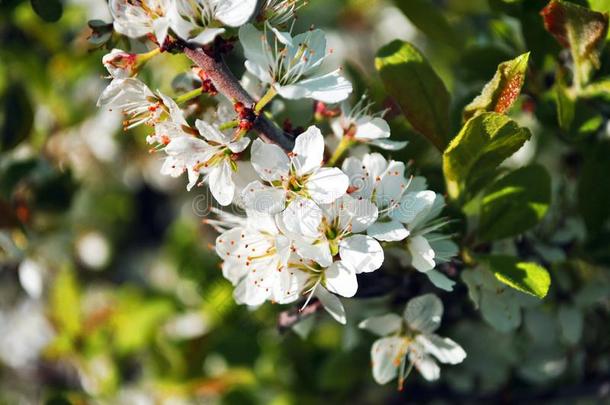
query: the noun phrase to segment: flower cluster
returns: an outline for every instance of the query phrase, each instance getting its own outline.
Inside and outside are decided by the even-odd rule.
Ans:
[[[110,0],[115,30],[132,38],[147,37],[154,49],[138,56],[115,48],[102,60],[113,79],[100,97],[99,104],[125,113],[125,128],[144,124],[153,128],[147,139],[152,151],[164,154],[161,173],[175,178],[187,173],[187,190],[206,183],[219,206],[239,206],[246,212],[245,218],[216,209],[217,219],[208,222],[221,231],[215,242],[224,277],[235,286],[234,295],[236,302],[256,307],[267,301],[284,304],[301,300],[304,308],[315,298],[340,324],[348,322],[340,297],[351,298],[358,293],[358,275],[380,270],[388,253],[396,255],[403,263],[429,275],[436,286],[451,283],[434,267],[450,259],[456,249],[449,237],[438,232],[448,222],[439,216],[444,205],[444,197],[427,189],[425,178],[408,176],[406,164],[367,150],[357,156],[345,156],[353,145],[399,151],[407,143],[390,140],[390,126],[364,97],[350,108],[351,83],[341,75],[341,69],[327,69],[329,51],[323,30],[315,29],[296,35],[281,30],[303,2],[287,1],[265,1],[259,8],[256,1],[181,0]],[[223,83],[210,80],[204,69],[197,72],[202,86],[174,99],[150,89],[136,77],[143,64],[166,49],[167,44],[178,43],[183,47],[209,52],[216,37],[239,26],[238,36],[244,51],[247,87],[235,82],[254,102],[251,106],[222,90]],[[340,103],[332,114],[296,135],[291,151],[252,137],[252,129],[272,114],[264,109],[278,96],[288,100],[310,99],[321,105]],[[392,316],[384,318],[393,326],[385,331],[402,334],[377,343],[383,359],[392,359],[409,348],[411,360],[427,376],[437,375],[430,360],[415,358],[427,352],[444,361],[433,348],[440,338],[430,335],[434,328],[417,326],[424,314],[412,315],[407,311],[405,328]],[[179,106],[207,92],[211,96],[224,94],[213,109],[199,115]],[[396,374],[374,358],[374,375],[379,382],[384,382]],[[362,324],[371,329],[382,321],[370,320]],[[264,90],[249,92],[244,87]],[[327,149],[336,139],[339,145]]]

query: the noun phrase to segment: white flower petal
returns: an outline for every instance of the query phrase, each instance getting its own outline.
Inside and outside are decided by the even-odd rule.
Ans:
[[[372,179],[377,179],[378,177],[380,182],[382,174],[386,171],[388,166],[388,162],[381,154],[377,153],[371,153],[364,156],[363,155],[362,162]]]
[[[340,261],[337,261],[325,270],[325,286],[329,291],[344,297],[353,297],[357,291],[358,286],[356,274],[355,270],[347,266]]]
[[[414,298],[409,301],[405,309],[403,316],[410,328],[426,334],[434,332],[440,325],[443,312],[443,305],[441,300],[434,294],[426,294]]]
[[[438,365],[433,358],[425,353],[423,348],[417,343],[412,343],[409,349],[409,361],[414,364],[415,367],[426,381],[437,381],[440,377],[440,369]]]
[[[390,137],[390,128],[387,122],[383,119],[379,117],[373,117],[367,116],[359,119],[356,123],[356,130],[355,139],[362,140],[372,140],[386,138]]]
[[[335,201],[334,206],[336,206],[337,215],[339,218],[339,227],[344,230],[351,225],[351,233],[358,233],[363,232],[377,220],[378,216],[378,211],[377,206],[367,199],[361,198],[353,198],[349,195],[345,195],[340,199]]]
[[[436,264],[434,260],[435,253],[426,238],[420,235],[408,238],[407,246],[412,258],[411,265],[420,272],[426,272],[433,269]]]
[[[371,349],[372,372],[375,380],[378,384],[385,384],[397,377],[400,364],[405,360],[408,343],[403,337],[387,337],[375,341]]]
[[[401,328],[403,321],[402,317],[396,314],[390,313],[384,315],[372,317],[366,319],[359,323],[358,327],[369,331],[379,336],[386,336],[398,332]]]
[[[466,353],[460,345],[448,338],[444,338],[434,334],[428,335],[418,335],[416,338],[417,342],[423,347],[426,352],[431,354],[438,359],[441,363],[450,364],[460,364],[466,357]]]
[[[329,244],[326,240],[320,241],[313,244],[298,238],[294,240],[294,246],[297,254],[304,259],[312,260],[321,266],[326,267],[330,266],[333,262]]]
[[[364,235],[354,235],[342,240],[340,244],[339,253],[342,261],[345,265],[354,269],[355,273],[363,273],[375,271],[383,264],[384,258],[384,253],[380,243],[371,237]]]
[[[251,149],[251,162],[257,172],[262,179],[269,182],[277,181],[287,177],[289,173],[290,161],[287,155],[279,146],[265,143],[259,139],[256,139],[253,143]]]
[[[395,241],[399,241],[403,240],[408,237],[410,233],[403,224],[399,222],[394,220],[390,220],[389,222],[376,222],[370,226],[367,230],[367,235],[371,236],[378,240],[391,242]]]
[[[319,129],[315,126],[310,126],[307,130],[298,136],[295,141],[295,145],[292,152],[293,152],[292,163],[296,171],[299,176],[309,173],[317,169],[322,165],[324,152],[324,139]]]
[[[321,168],[314,173],[308,180],[306,184],[306,190],[314,201],[320,204],[328,204],[333,202],[345,194],[349,185],[349,178],[338,168]]]
[[[222,264],[222,273],[224,277],[228,280],[235,286],[237,285],[241,278],[243,278],[247,272],[247,268],[241,263],[235,261],[229,260],[225,260]]]
[[[242,192],[242,201],[246,209],[271,214],[279,213],[285,208],[285,194],[284,190],[267,186],[258,181],[254,181],[245,186]]]
[[[283,97],[289,99],[297,99],[308,98],[328,103],[336,103],[345,100],[352,91],[352,84],[339,74],[340,70],[335,71],[322,76],[313,77],[309,79],[302,80],[294,84],[285,86],[275,85],[277,92]],[[250,73],[256,74],[254,71]]]
[[[344,325],[346,324],[346,317],[345,310],[339,298],[336,296],[330,293],[322,286],[318,285],[316,288],[314,295],[317,297],[322,304],[325,310],[338,322]]]
[[[415,227],[415,222],[419,223],[431,210],[437,195],[433,191],[425,190],[426,191],[410,192],[404,195],[399,206],[394,210],[390,214],[392,218],[408,225],[411,230]]]
[[[159,44],[163,44],[167,36],[170,25],[170,19],[165,17],[161,17],[153,20],[152,24],[152,28],[157,40]]]
[[[349,177],[349,187],[348,191],[351,196],[355,198],[362,197],[366,199],[370,199],[374,190],[374,182],[365,167],[362,161],[354,157],[347,157],[342,164],[342,171]]]
[[[199,132],[202,137],[209,141],[215,142],[222,145],[227,145],[230,141],[230,137],[226,135],[212,125],[203,120],[197,119],[195,125]]]
[[[388,139],[376,139],[370,141],[369,144],[384,150],[391,151],[396,151],[400,150],[404,148],[408,145],[408,141],[396,141]]]
[[[213,168],[208,175],[209,187],[214,197],[220,205],[225,206],[229,205],[233,201],[235,186],[232,180],[232,170],[230,164],[225,160],[218,166]]]
[[[408,180],[404,178],[405,166],[404,162],[390,161],[381,177],[381,180],[377,182],[376,192],[376,204],[381,207],[391,207],[390,214],[392,215],[393,211],[399,210],[401,209],[399,203],[403,194],[406,190],[408,184]]]
[[[263,33],[258,30],[251,24],[246,24],[239,29],[239,38],[243,48],[247,61],[245,62],[245,66],[248,71],[262,81],[266,83],[270,83],[274,80],[269,73],[268,66],[268,61],[273,57],[267,39]]]
[[[231,27],[238,27],[246,23],[254,13],[257,5],[257,0],[207,0],[216,4],[216,18],[225,25]]]
[[[282,214],[282,222],[288,231],[303,238],[308,241],[312,241],[317,239],[321,236],[319,230],[320,224],[324,215],[321,209],[311,200],[299,197],[292,201]]]

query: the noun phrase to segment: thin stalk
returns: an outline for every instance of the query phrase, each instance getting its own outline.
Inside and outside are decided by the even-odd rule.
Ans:
[[[259,114],[268,103],[270,103],[277,94],[276,90],[272,87],[270,87],[262,98],[259,100],[254,109],[256,114]]]
[[[175,101],[177,104],[181,104],[191,100],[203,94],[203,87],[200,87],[183,94],[176,98],[175,97]]]
[[[326,164],[329,166],[336,166],[339,161],[340,161],[347,150],[352,146],[354,142],[351,138],[343,137],[339,144]]]

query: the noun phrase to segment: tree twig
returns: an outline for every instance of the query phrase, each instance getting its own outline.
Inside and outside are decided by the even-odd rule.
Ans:
[[[203,69],[218,91],[228,98],[242,103],[246,106],[251,107],[255,105],[255,101],[242,86],[224,62],[220,56],[216,57],[210,56],[201,48],[194,48],[184,47],[184,54],[188,57],[201,68]],[[266,142],[277,144],[285,150],[290,151],[294,145],[294,138],[291,134],[286,133],[261,113],[254,123],[254,129],[258,132],[260,137]]]

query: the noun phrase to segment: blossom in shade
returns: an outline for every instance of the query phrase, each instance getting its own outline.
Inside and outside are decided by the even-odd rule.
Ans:
[[[391,313],[366,319],[359,324],[360,328],[365,329],[381,337],[374,342],[371,350],[372,370],[375,381],[380,384],[385,384],[394,379],[398,376],[398,387],[402,390],[403,382],[414,366],[426,380],[431,381],[437,380],[440,375],[440,369],[437,362],[448,364],[457,364],[462,362],[467,355],[460,345],[450,339],[439,336],[434,333],[440,325],[443,312],[443,305],[439,298],[432,294],[426,294],[412,299],[408,302],[402,317],[398,315]]]

